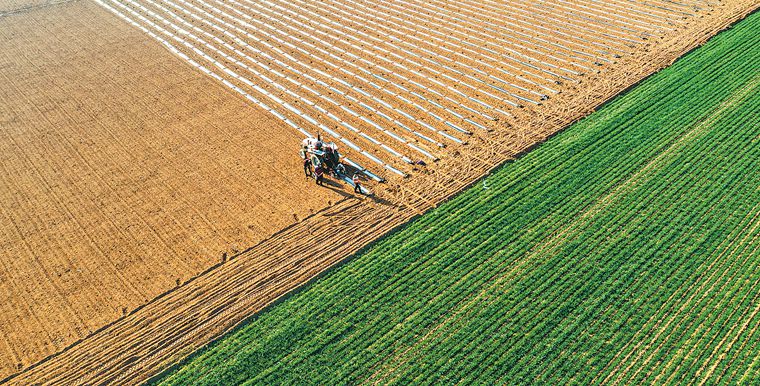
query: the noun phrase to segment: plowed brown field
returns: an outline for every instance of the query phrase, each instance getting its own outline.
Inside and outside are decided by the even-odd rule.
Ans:
[[[295,172],[301,168],[295,152],[302,135],[174,57],[143,34],[116,19],[94,3],[81,1],[34,9],[0,18],[0,239],[0,378],[58,351],[202,271],[221,262],[223,252],[232,255],[268,237],[275,232],[343,198],[340,193],[327,189],[316,189]]]
[[[0,376],[13,383],[138,383],[220,334],[381,235],[450,196],[506,160],[524,152],[626,88],[664,66],[757,7],[755,2],[742,0],[713,4],[702,1],[591,1],[479,2],[471,1],[269,1],[265,6],[252,1],[161,0],[105,0],[97,4],[78,2],[30,9],[0,17],[0,75],[5,86],[0,92],[1,135],[2,292],[10,300],[0,308],[4,345],[0,346]],[[321,132],[340,144],[352,160],[391,181],[375,186],[376,198],[358,198],[340,191],[306,186],[294,150],[303,132]],[[432,167],[418,167],[408,161],[425,158]],[[232,258],[218,265],[225,250]]]

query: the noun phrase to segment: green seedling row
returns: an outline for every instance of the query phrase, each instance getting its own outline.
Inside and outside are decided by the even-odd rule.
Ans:
[[[358,256],[194,355],[156,382],[163,384],[455,384],[710,384],[757,384],[760,378],[760,137],[760,14],[754,14],[516,161],[508,163],[471,188],[366,249]]]

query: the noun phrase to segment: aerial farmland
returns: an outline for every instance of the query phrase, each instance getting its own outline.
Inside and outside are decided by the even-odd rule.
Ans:
[[[757,1],[635,0],[447,1],[295,0],[0,0],[0,337],[0,384],[276,383],[578,383],[753,384],[759,381],[757,231],[760,120]],[[339,152],[338,164],[327,163],[326,152]]]

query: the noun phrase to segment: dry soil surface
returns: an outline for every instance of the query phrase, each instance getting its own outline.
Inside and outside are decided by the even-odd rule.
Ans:
[[[78,1],[28,9],[0,17],[0,238],[0,379],[45,358],[212,266],[221,263],[223,253],[234,254],[344,197],[341,190],[317,189],[299,173],[301,167],[296,151],[302,135],[175,57],[143,33],[127,25],[93,2]]]
[[[2,232],[3,294],[11,300],[2,311],[5,354],[2,370],[10,383],[139,383],[222,333],[383,234],[446,199],[498,165],[531,148],[653,72],[657,71],[758,6],[754,1],[560,1],[327,1],[103,0],[98,3],[66,3],[0,17],[0,73],[13,87],[2,90],[3,153]],[[372,187],[378,195],[368,198],[306,186],[293,151],[302,134],[321,132],[341,145],[350,159],[389,181]],[[229,259],[220,265],[222,251],[230,252]],[[425,159],[427,167],[408,162]]]

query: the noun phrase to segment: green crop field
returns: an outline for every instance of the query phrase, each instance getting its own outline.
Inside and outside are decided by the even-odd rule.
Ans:
[[[593,384],[760,384],[760,94],[760,13],[756,13],[518,160],[504,166],[467,191],[363,251],[358,256],[188,359],[157,382],[165,384],[343,384],[366,383]]]

